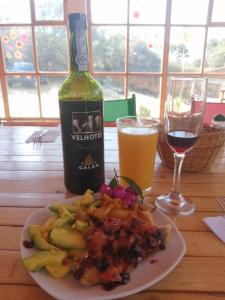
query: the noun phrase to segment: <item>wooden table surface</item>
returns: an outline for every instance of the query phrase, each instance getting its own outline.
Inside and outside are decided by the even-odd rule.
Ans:
[[[37,127],[0,127],[0,134],[0,300],[24,300],[28,299],[37,300],[53,299],[40,288],[30,277],[21,264],[19,245],[23,225],[29,215],[39,208],[53,202],[69,197],[65,189],[63,181],[63,168],[60,136],[55,143],[43,144],[41,149],[34,150],[32,144],[25,144],[26,139]],[[196,212],[188,217],[179,217],[175,221],[187,244],[187,250],[185,256],[179,264],[168,276],[152,287],[137,294],[123,299],[130,300],[181,299],[216,300],[225,299],[225,244],[212,233],[203,222],[203,217],[221,215],[222,212],[216,201],[218,197],[225,194],[225,155],[222,151],[207,171],[200,173],[184,173],[182,177],[182,191],[185,196],[189,196],[195,201],[197,208]],[[113,168],[118,169],[118,162],[116,136],[115,128],[106,128],[105,133],[105,146],[106,176],[110,178],[113,174]],[[155,174],[152,195],[152,200],[159,194],[168,192],[172,182],[172,171],[163,166],[158,159],[155,166]]]

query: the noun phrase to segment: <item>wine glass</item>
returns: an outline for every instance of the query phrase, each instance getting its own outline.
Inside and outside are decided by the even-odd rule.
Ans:
[[[177,78],[173,77],[169,79],[167,100],[165,106],[165,113],[164,126],[163,124],[167,142],[174,155],[174,174],[172,187],[170,192],[166,195],[161,195],[156,198],[156,206],[164,212],[177,215],[188,215],[194,212],[195,208],[195,204],[191,200],[184,197],[180,191],[180,178],[183,161],[187,152],[192,149],[200,134],[203,124],[206,96],[207,78]]]

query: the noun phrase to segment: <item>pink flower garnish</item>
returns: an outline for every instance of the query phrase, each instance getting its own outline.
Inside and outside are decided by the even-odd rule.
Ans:
[[[138,195],[136,191],[130,186],[129,185],[126,189],[126,193],[127,192],[134,194],[136,197]]]
[[[126,198],[124,198],[121,200],[129,205],[131,205],[137,202],[137,197],[132,193],[127,193],[125,197]]]
[[[103,194],[105,194],[109,196],[109,197],[113,197],[114,195],[113,189],[108,185],[109,184],[104,183],[101,185],[100,192]]]
[[[122,186],[119,185],[115,187],[114,190],[114,195],[116,198],[120,198],[121,199],[125,198],[127,193],[125,188]]]

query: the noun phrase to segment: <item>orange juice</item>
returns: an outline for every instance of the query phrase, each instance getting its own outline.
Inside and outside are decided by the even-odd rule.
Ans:
[[[146,190],[151,188],[154,171],[155,155],[156,155],[158,135],[158,131],[156,128],[128,127],[126,128],[119,128],[118,131],[119,158],[120,174],[122,176],[127,176],[131,178],[139,185],[142,190]]]

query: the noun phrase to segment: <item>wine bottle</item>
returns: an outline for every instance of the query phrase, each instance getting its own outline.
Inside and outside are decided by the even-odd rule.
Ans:
[[[63,83],[59,91],[59,103],[62,139],[64,166],[64,182],[67,189],[70,193],[82,194],[88,189],[97,192],[104,181],[104,147],[103,124],[103,97],[102,90],[99,84],[90,74],[88,70],[88,50],[86,30],[86,15],[79,13],[69,14],[70,42],[70,65],[71,71],[70,75]]]

